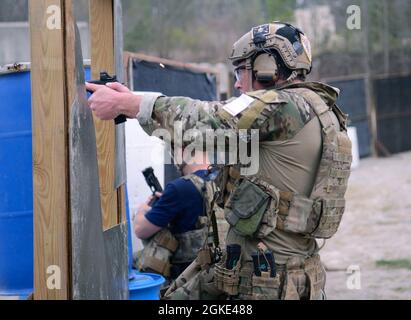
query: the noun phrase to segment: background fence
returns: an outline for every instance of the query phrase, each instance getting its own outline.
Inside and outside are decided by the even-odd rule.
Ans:
[[[371,80],[372,90],[372,99],[371,108],[375,108],[377,123],[377,129],[374,134],[370,128],[371,110],[367,107],[366,80],[365,76],[357,76],[334,79],[323,79],[322,81],[340,89],[341,91],[337,103],[345,113],[349,113],[350,125],[356,127],[357,131],[360,157],[365,157],[371,155],[373,138],[375,138],[377,151],[379,155],[386,155],[411,150],[411,93],[410,89],[411,75],[391,75],[387,76],[379,76],[375,77]]]

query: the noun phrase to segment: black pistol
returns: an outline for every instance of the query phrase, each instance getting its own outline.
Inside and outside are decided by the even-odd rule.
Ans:
[[[142,171],[142,172],[148,185],[153,193],[154,198],[148,204],[151,208],[155,202],[158,198],[155,195],[156,192],[162,192],[163,190],[157,178],[154,173],[153,167],[149,167]]]
[[[100,72],[100,79],[98,80],[86,81],[93,84],[104,85],[107,83],[112,82],[117,82],[117,80],[116,75],[110,76],[107,72],[104,71]],[[125,122],[127,118],[126,117],[125,115],[120,115],[114,119],[116,125]],[[88,90],[87,91],[92,94],[94,92],[92,92]]]

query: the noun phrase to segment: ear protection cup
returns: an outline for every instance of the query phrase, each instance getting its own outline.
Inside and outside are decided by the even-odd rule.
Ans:
[[[266,53],[262,53],[255,58],[253,65],[253,69],[254,75],[256,80],[263,83],[272,82],[276,82],[278,79],[278,67],[276,62],[274,58],[271,54]]]

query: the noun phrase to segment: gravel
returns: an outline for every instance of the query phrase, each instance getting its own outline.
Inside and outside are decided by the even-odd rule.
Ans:
[[[359,167],[353,170],[349,180],[349,185],[346,196],[347,204],[345,213],[339,229],[335,236],[327,241],[320,253],[327,270],[327,278],[326,291],[328,299],[411,299],[411,239],[411,151],[394,155],[388,158],[367,158],[360,161]]]

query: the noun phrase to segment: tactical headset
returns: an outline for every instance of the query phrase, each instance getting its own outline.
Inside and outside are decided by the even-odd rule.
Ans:
[[[252,71],[256,80],[263,83],[277,82],[279,77],[278,66],[273,54],[269,53],[260,53],[254,60],[252,66]]]
[[[273,53],[263,47],[266,41],[266,38],[262,31],[261,35],[258,33],[254,33],[253,37],[253,41],[256,47],[262,48],[256,53],[256,57],[252,62],[252,71],[254,76],[257,81],[264,83],[277,82],[279,79],[279,68],[276,59],[281,59],[278,54],[276,58]],[[298,33],[303,34],[302,31],[287,23],[276,21],[294,29]]]

